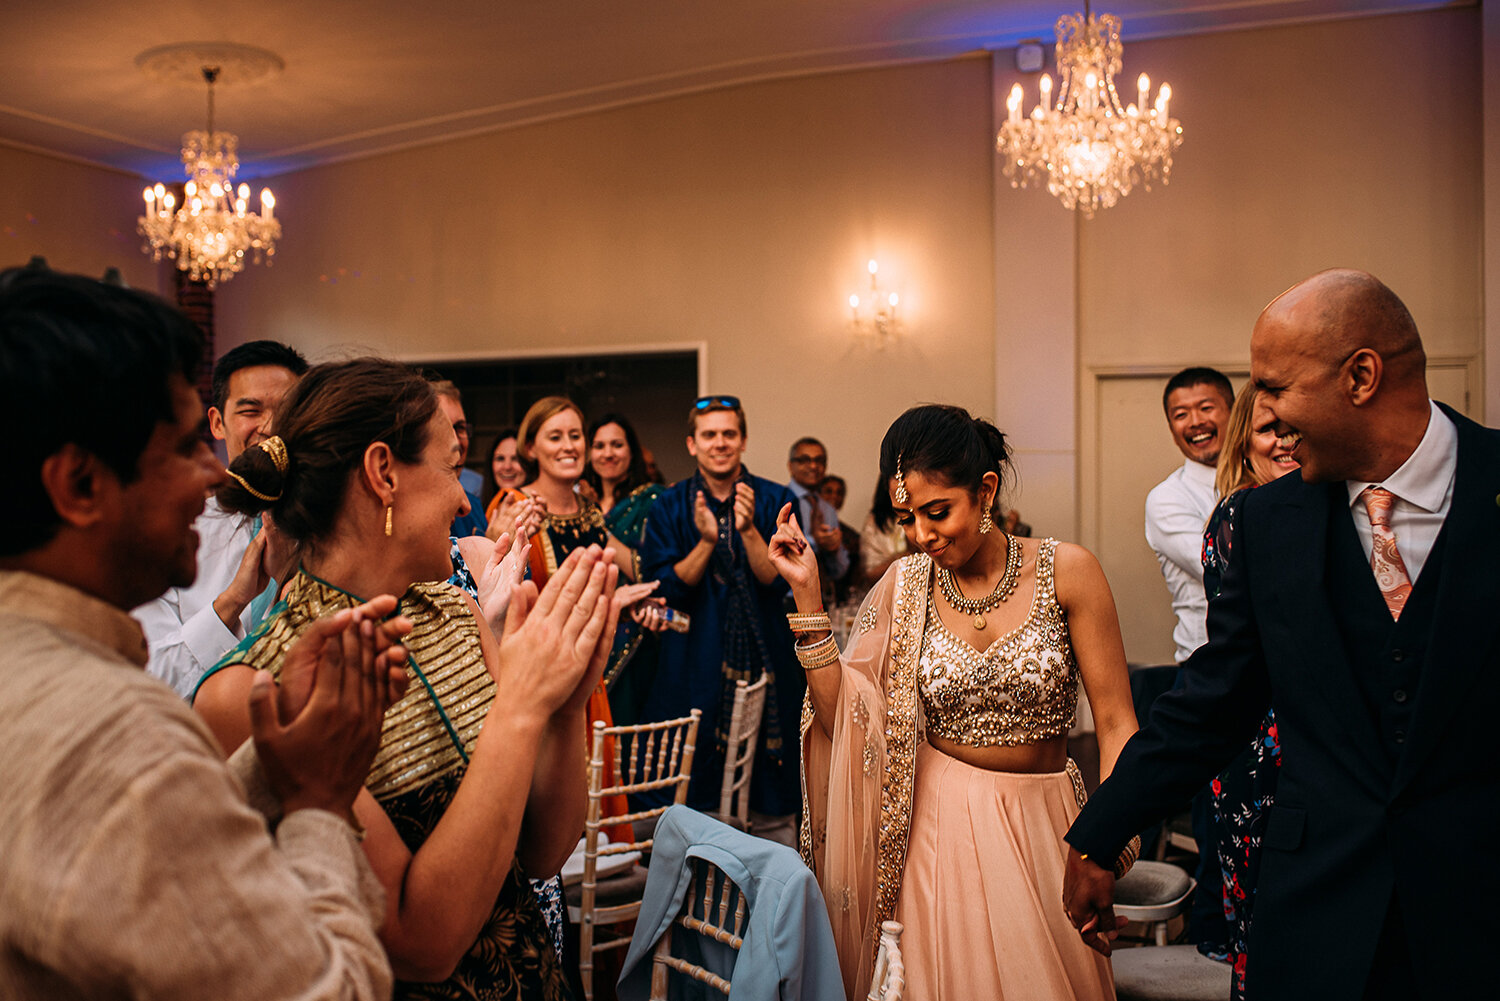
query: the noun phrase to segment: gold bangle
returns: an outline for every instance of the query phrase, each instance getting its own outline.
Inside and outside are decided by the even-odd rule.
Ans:
[[[1136,835],[1129,841],[1116,860],[1113,871],[1116,879],[1122,878],[1132,867],[1139,856],[1142,845],[1140,836]]]
[[[840,656],[837,644],[831,634],[822,640],[810,645],[795,644],[794,648],[797,658],[805,670],[811,671],[823,668],[838,661]]]
[[[786,617],[791,631],[795,633],[815,632],[824,630],[831,631],[831,621],[827,612],[820,610],[816,612],[800,613],[788,613]]]

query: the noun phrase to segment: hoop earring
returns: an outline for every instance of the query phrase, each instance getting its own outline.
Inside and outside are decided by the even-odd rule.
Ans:
[[[978,530],[980,534],[989,534],[992,530],[994,526],[990,510],[987,506],[983,511],[979,523]]]
[[[386,537],[392,536],[392,505],[386,505],[385,516],[384,533]]]

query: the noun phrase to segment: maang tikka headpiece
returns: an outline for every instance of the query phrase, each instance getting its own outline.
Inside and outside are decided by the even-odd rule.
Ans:
[[[894,477],[896,485],[895,494],[894,496],[897,503],[905,505],[909,500],[909,496],[904,482],[904,478],[901,466],[901,458],[898,454]]]

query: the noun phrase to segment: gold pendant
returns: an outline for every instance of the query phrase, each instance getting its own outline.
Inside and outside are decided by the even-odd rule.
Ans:
[[[981,614],[975,616],[974,621],[974,626],[976,630],[984,630],[986,626],[986,618]]]

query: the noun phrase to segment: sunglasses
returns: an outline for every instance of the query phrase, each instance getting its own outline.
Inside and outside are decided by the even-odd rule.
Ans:
[[[742,406],[738,397],[724,395],[722,396],[706,396],[698,398],[694,403],[694,409],[701,411],[713,407],[720,407],[739,410]]]

